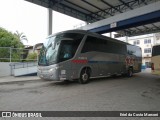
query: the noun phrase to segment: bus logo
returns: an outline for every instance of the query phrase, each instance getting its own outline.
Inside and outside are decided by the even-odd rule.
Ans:
[[[132,57],[127,56],[125,60],[126,64],[129,65],[133,65],[135,60],[136,59],[130,58]]]

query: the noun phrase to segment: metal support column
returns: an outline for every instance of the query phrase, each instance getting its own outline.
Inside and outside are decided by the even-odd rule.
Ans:
[[[125,40],[127,44],[128,42],[128,36],[125,36]]]
[[[127,44],[128,42],[128,34],[129,33],[125,32],[125,40]]]
[[[110,38],[112,38],[112,32],[110,32],[109,35]]]
[[[48,8],[48,35],[51,35],[52,33],[52,9],[50,8]]]

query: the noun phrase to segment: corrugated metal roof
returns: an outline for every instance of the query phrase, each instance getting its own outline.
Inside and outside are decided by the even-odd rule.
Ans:
[[[136,8],[144,6],[160,0],[25,0],[34,3],[47,8],[50,8],[56,11],[73,17],[87,22],[90,23],[91,23],[104,19],[108,18],[117,14],[123,13],[128,11],[136,9]],[[130,36],[135,35],[137,35],[141,33],[146,34],[146,33],[150,33],[155,31],[159,31],[160,26],[160,22],[155,22],[157,23],[149,24],[144,26],[140,26],[135,28],[125,29],[118,31],[119,35],[120,36],[121,36],[125,35],[126,31],[129,31],[130,32]]]

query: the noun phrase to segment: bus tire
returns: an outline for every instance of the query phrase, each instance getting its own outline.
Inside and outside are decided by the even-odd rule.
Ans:
[[[127,75],[127,77],[132,77],[133,75],[133,68],[130,67],[128,70]]]
[[[83,69],[82,70],[80,74],[79,83],[81,84],[85,84],[89,82],[90,76],[90,68],[87,68],[87,67]]]

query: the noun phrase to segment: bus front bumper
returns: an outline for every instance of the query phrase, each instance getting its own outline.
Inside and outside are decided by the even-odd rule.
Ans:
[[[59,69],[58,71],[57,67],[38,67],[37,74],[40,78],[44,79],[49,80],[59,81],[60,80],[59,73]]]

